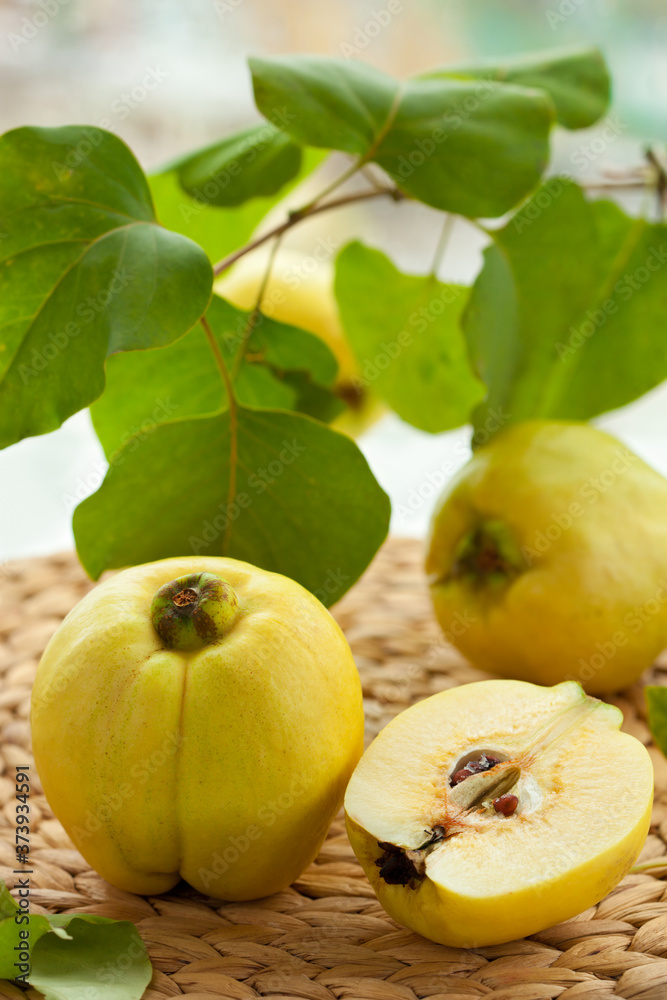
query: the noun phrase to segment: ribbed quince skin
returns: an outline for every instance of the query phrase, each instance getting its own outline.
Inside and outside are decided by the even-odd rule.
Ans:
[[[593,694],[614,691],[633,683],[667,644],[667,480],[614,437],[588,424],[537,420],[510,425],[477,451],[444,492],[435,511],[431,527],[426,564],[435,612],[445,634],[476,666],[496,674],[548,685],[574,678]]]
[[[69,614],[46,648],[37,673],[32,702],[33,743],[36,766],[51,807],[86,860],[114,886],[141,894],[165,893],[182,878],[201,891],[220,899],[239,900],[261,897],[287,887],[314,858],[343,797],[345,786],[363,748],[363,717],[360,682],[349,647],[337,623],[318,600],[291,579],[227,558],[182,558],[141,565],[119,573],[90,592]]]

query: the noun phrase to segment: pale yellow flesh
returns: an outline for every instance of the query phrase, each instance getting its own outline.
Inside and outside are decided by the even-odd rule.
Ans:
[[[275,320],[304,329],[319,336],[335,355],[339,368],[336,384],[346,398],[346,388],[353,386],[355,377],[360,375],[359,365],[345,335],[341,322],[334,291],[334,270],[332,260],[327,258],[319,260],[313,255],[283,248],[278,253],[271,267],[271,274],[262,299],[262,312]],[[216,291],[238,308],[249,310],[255,307],[269,259],[269,251],[259,250],[243,258],[216,283]],[[334,426],[354,436],[358,435],[378,419],[383,411],[382,404],[365,389],[359,409],[342,413],[334,422]]]
[[[622,714],[611,706],[594,702],[589,712],[580,686],[570,682],[548,689],[522,682],[496,680],[471,684],[436,695],[405,711],[383,730],[363,757],[348,786],[345,802],[350,840],[383,906],[398,921],[436,941],[453,946],[473,947],[520,938],[573,916],[602,899],[630,868],[644,844],[649,825],[653,790],[651,759],[640,741],[618,731]],[[521,806],[512,817],[473,811],[461,818],[449,803],[449,776],[459,759],[473,749],[492,749],[523,760],[523,775],[515,789]],[[428,854],[425,879],[415,888],[386,884],[374,862],[383,855],[379,841],[411,849],[421,846],[437,823],[457,832]],[[569,711],[575,721],[569,730],[530,757],[523,752],[543,725]]]
[[[476,665],[495,674],[548,685],[575,678],[592,694],[618,690],[634,682],[667,644],[667,480],[630,452],[619,441],[589,425],[550,421],[527,421],[505,429],[485,447],[479,449],[442,496],[432,522],[426,561],[435,613],[447,637]],[[506,587],[472,586],[467,579],[447,579],[458,541],[482,519],[504,523],[531,564]]]
[[[33,746],[37,768],[49,803],[81,853],[106,880],[123,889],[140,893],[163,893],[183,877],[201,891],[222,899],[253,899],[287,887],[315,857],[364,743],[360,681],[347,642],[332,617],[313,596],[291,580],[228,558],[171,559],[128,570],[96,588],[72,611],[44,652],[35,683],[32,706]],[[165,650],[149,619],[150,602],[160,586],[177,577],[200,571],[218,573],[233,585],[242,611],[228,634],[218,644],[190,654]]]

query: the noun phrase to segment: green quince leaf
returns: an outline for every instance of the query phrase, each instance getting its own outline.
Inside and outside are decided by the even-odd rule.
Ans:
[[[550,96],[555,106],[558,123],[569,129],[585,128],[594,124],[607,110],[610,97],[610,76],[604,59],[598,48],[578,46],[520,55],[503,59],[489,59],[477,64],[448,66],[420,75],[422,79],[430,78],[483,79],[543,90]]]
[[[300,172],[302,149],[286,135],[267,121],[221,140],[180,160],[176,165],[180,185],[188,194],[209,204],[224,207],[237,206],[255,197],[273,196]]]
[[[355,241],[347,245],[338,255],[335,289],[346,335],[357,357],[361,374],[359,381],[365,387],[372,385],[375,392],[390,405],[401,418],[422,430],[435,433],[456,427],[467,422],[474,407],[484,398],[485,388],[472,371],[460,325],[460,318],[470,290],[462,286],[442,283],[432,276],[426,277],[404,274],[382,253]]]
[[[378,163],[405,192],[435,207],[469,216],[498,216],[509,210],[537,184],[548,160],[548,136],[556,112],[546,92],[484,80],[414,79],[402,83],[384,73],[360,62],[323,57],[291,55],[249,60],[257,106],[269,119],[279,107],[285,130],[300,144],[341,150]]]
[[[187,333],[207,307],[213,280],[211,265],[201,247],[157,224],[146,179],[128,148],[115,136],[99,129],[74,126],[63,128],[22,128],[6,133],[0,140],[3,186],[0,195],[0,228],[4,234],[0,249],[0,447],[25,437],[54,430],[68,417],[100,395],[104,387],[104,358],[115,352],[168,344]]]
[[[0,921],[9,918],[14,918],[19,909],[17,902],[11,895],[4,880],[0,879]]]
[[[167,348],[118,354],[106,360],[106,391],[90,408],[96,432],[108,458],[133,437],[134,448],[161,423],[174,419],[214,413],[226,406],[226,395],[209,343],[200,324]],[[235,383],[239,401],[249,406],[290,409],[297,405],[298,391],[284,381],[285,371],[302,372],[309,381],[324,388],[332,386],[337,370],[336,357],[319,337],[304,330],[281,323],[261,314],[247,344],[246,354],[238,368]],[[236,308],[215,294],[206,314],[228,368],[233,368],[237,353],[243,344],[250,313]]]
[[[74,915],[49,915],[33,914],[23,911],[9,891],[4,880],[0,879],[0,979],[13,979],[28,973],[32,950],[39,939],[46,934],[53,933],[66,938],[71,938],[66,929]],[[101,921],[108,918],[92,918]],[[24,961],[25,954],[29,960]]]
[[[296,391],[282,380],[276,377],[271,370],[262,364],[252,364],[242,363],[234,382],[235,388],[238,397],[244,404],[255,408],[280,409],[290,410],[296,408],[297,395]]]
[[[46,995],[46,1000],[88,1000],[92,990],[103,1000],[138,1000],[153,974],[145,947],[134,925],[91,914],[63,914],[47,915],[23,913],[4,882],[0,879],[0,979],[27,981]]]
[[[578,186],[566,179],[551,178],[502,230],[495,231],[462,321],[475,369],[488,387],[488,397],[476,413],[475,424],[482,428],[491,416],[493,425],[533,418],[583,420],[627,404],[667,378],[667,359],[661,330],[667,304],[667,226],[628,217],[618,207],[606,201],[588,202]]]
[[[340,598],[362,573],[387,534],[390,510],[389,500],[375,480],[362,453],[349,437],[300,414],[236,406],[235,411],[162,423],[143,441],[131,439],[116,454],[101,488],[77,507],[73,521],[79,555],[88,572],[96,579],[104,569],[151,561],[177,555],[228,555],[294,578],[328,604]]]
[[[648,714],[648,722],[651,733],[656,744],[664,756],[667,756],[667,687],[655,685],[647,685],[645,690]]]
[[[46,1000],[89,1000],[92,990],[97,1000],[140,1000],[152,977],[152,967],[144,944],[134,924],[128,921],[91,921],[84,918],[88,915],[74,915],[68,924],[69,940],[64,940],[53,934],[43,935],[32,948],[30,983],[44,994]]]
[[[0,980],[4,979],[11,980],[27,973],[29,969],[29,962],[22,961],[27,953],[28,957],[31,949],[41,936],[51,930],[51,926],[46,916],[21,912],[18,904],[7,888],[4,880],[0,879]]]
[[[208,202],[203,190],[192,196],[185,192],[179,182],[178,169],[173,165],[168,165],[163,171],[148,178],[159,221],[168,229],[183,234],[202,246],[212,261],[218,261],[246,243],[259,223],[280,200],[314,171],[327,155],[323,150],[305,149],[302,155],[300,168],[297,174],[274,194],[269,196],[254,196],[236,207],[222,208]]]
[[[23,922],[18,923],[14,916],[7,916],[0,920],[0,980],[4,979],[11,980],[28,973],[30,961],[22,961],[26,954],[30,954],[35,945],[42,936],[51,932],[52,928],[46,916],[35,914],[29,914]],[[21,950],[23,945],[25,952]]]
[[[310,416],[324,423],[330,423],[336,418],[345,412],[347,408],[346,402],[332,390],[314,382],[306,372],[294,371],[286,371],[282,378],[282,383],[290,388],[295,394],[294,402],[290,408]],[[350,409],[353,413],[356,397],[351,403]]]

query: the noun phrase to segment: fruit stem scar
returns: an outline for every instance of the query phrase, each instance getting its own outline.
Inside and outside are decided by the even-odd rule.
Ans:
[[[239,612],[238,598],[230,584],[221,577],[210,573],[197,573],[175,579],[162,586],[152,600],[150,613],[153,626],[166,647],[187,651],[192,651],[220,641],[232,626]]]
[[[173,603],[178,606],[182,606],[192,604],[197,598],[197,594],[195,590],[191,588],[187,588],[177,593],[173,598]]]
[[[488,520],[479,522],[461,537],[454,551],[451,566],[435,583],[445,583],[461,579],[466,580],[472,587],[481,587],[486,582],[501,584],[507,584],[526,569],[525,561],[512,531],[504,522],[496,520]]]

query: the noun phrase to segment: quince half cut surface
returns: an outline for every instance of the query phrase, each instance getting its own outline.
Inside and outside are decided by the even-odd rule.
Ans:
[[[619,731],[623,716],[619,709],[586,695],[576,681],[548,688],[510,679],[471,683],[433,696],[402,712],[379,734],[363,756],[348,785],[345,804],[349,838],[381,904],[395,920],[434,941],[455,947],[479,947],[521,938],[572,917],[601,900],[629,870],[640,853],[649,828],[653,794],[653,769],[647,750],[637,739]]]

